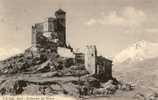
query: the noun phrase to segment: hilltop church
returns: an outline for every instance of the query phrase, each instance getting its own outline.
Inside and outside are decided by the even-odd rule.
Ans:
[[[55,19],[54,17],[50,17],[45,20],[44,21],[40,23],[36,23],[36,24],[32,26],[32,46],[33,48],[37,48],[41,46],[45,46],[47,44],[43,44],[45,40],[43,39],[47,39],[48,42],[49,40],[49,42],[58,44],[58,46],[62,47],[66,47],[66,25],[65,20],[66,22],[65,16],[66,18],[66,13],[61,9],[60,9],[55,12]]]
[[[74,62],[77,64],[78,63],[82,63],[90,74],[95,74],[99,76],[101,78],[111,78],[112,76],[112,61],[107,59],[104,59],[104,62],[99,62],[98,58],[100,59],[97,55],[97,49],[95,45],[89,45],[85,47],[83,52],[76,52],[72,49],[74,48],[69,48],[66,43],[66,12],[61,9],[60,9],[55,12],[55,17],[50,17],[43,21],[44,22],[34,24],[32,27],[32,46],[31,50],[34,52],[38,52],[38,50],[42,48],[45,49],[49,49],[53,51],[56,51],[59,55],[59,56],[67,58],[71,58],[75,60]],[[99,63],[101,66],[98,65],[98,61]]]

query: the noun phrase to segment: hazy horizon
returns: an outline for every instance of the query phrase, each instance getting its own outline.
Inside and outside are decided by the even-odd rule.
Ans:
[[[158,12],[157,14],[158,7],[157,5],[158,1],[154,0],[94,0],[16,0],[12,1],[8,0],[0,0],[0,52],[0,56],[4,56],[12,53],[16,53],[21,51],[31,46],[31,26],[35,23],[41,22],[46,18],[50,16],[54,16],[54,12],[58,9],[61,8],[66,11],[67,15],[66,21],[67,27],[67,42],[71,44],[73,48],[78,48],[88,44],[95,44],[97,47],[99,53],[106,57],[111,58],[122,50],[129,46],[129,45],[141,40],[144,40],[154,42],[158,42],[158,22],[157,17],[158,19]]]

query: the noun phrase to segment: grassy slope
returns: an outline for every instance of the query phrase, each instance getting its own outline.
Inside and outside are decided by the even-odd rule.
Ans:
[[[153,91],[158,91],[158,58],[152,58],[154,59],[150,59],[139,62],[131,63],[124,63],[117,65],[114,66],[113,69],[114,70],[113,75],[118,79],[130,81],[132,83],[136,85],[135,91],[134,89],[134,96],[137,93],[148,94]],[[133,95],[133,94],[127,94],[129,95]]]
[[[113,68],[113,76],[117,78],[119,80],[124,80],[132,83],[135,84],[135,90],[130,92],[123,92],[119,91],[114,95],[116,96],[109,97],[111,98],[107,97],[90,98],[89,100],[122,100],[140,100],[136,98],[135,99],[136,94],[140,93],[146,95],[144,96],[148,96],[154,91],[158,92],[158,58],[155,58],[146,60],[140,62],[130,63],[130,61],[125,61],[125,62],[118,65],[114,65]],[[142,98],[141,100],[143,100]]]

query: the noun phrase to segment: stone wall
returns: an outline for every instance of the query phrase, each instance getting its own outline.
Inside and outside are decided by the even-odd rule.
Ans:
[[[95,75],[98,76],[96,77],[102,81],[107,81],[112,78],[112,61],[108,59],[106,59],[106,58],[102,56],[98,56],[97,59],[97,63]]]
[[[90,74],[95,74],[96,66],[96,59],[97,53],[96,46],[94,45],[89,45],[91,46],[86,46],[85,51],[85,67]]]
[[[71,52],[71,50],[67,48],[59,47],[57,49],[57,54],[58,52],[59,56],[67,58],[75,58],[75,54],[74,56],[73,52]]]

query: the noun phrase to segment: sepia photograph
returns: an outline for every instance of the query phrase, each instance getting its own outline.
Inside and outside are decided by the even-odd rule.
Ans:
[[[0,0],[0,100],[79,100],[158,100],[158,0]]]

